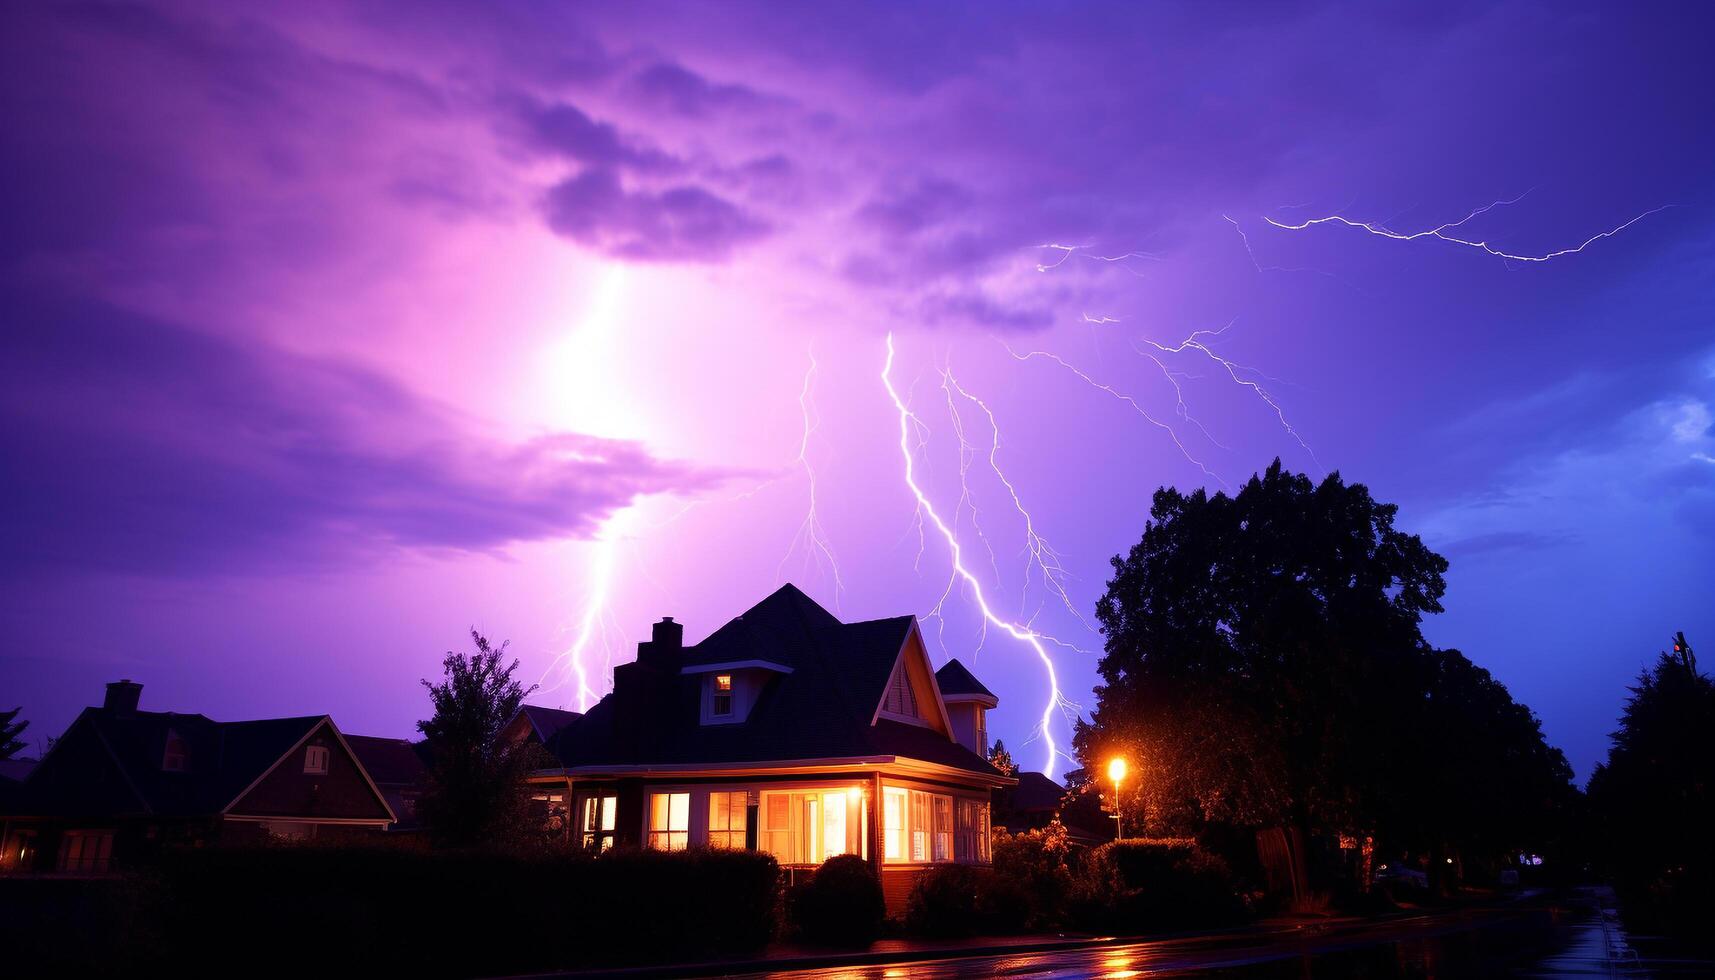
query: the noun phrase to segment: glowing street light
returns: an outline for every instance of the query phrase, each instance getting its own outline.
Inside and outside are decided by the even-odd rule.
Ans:
[[[1109,762],[1107,772],[1109,778],[1114,785],[1114,803],[1116,823],[1116,839],[1123,839],[1123,816],[1120,804],[1120,789],[1127,772],[1127,763],[1123,757],[1115,757]]]

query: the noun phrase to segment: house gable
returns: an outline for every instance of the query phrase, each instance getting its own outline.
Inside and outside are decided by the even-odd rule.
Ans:
[[[24,808],[41,814],[80,815],[138,814],[150,812],[151,807],[120,763],[112,748],[86,712],[78,717],[28,776],[21,794],[25,800]]]
[[[883,719],[930,728],[952,738],[952,728],[946,707],[941,697],[919,628],[913,619],[871,719],[871,724]]]
[[[321,820],[393,822],[396,818],[382,795],[330,719],[324,717],[250,784],[223,811],[230,818],[289,818]]]

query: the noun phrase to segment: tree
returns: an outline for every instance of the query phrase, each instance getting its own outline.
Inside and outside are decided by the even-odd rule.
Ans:
[[[1020,769],[1002,740],[997,739],[991,748],[988,757],[989,763],[1004,775],[1011,777],[1016,777]]]
[[[28,726],[30,722],[15,720],[22,709],[18,707],[7,711],[0,711],[0,760],[11,759],[27,745],[20,736]]]
[[[1552,785],[1570,793],[1570,768],[1542,739],[1534,717],[1486,674],[1455,651],[1435,651],[1420,633],[1422,616],[1440,611],[1447,561],[1393,526],[1396,509],[1334,474],[1315,484],[1276,462],[1233,495],[1158,489],[1141,542],[1113,561],[1114,574],[1096,610],[1105,638],[1095,713],[1074,740],[1087,768],[1117,754],[1132,761],[1134,788],[1122,795],[1127,824],[1160,833],[1196,833],[1215,823],[1244,827],[1296,827],[1314,837],[1375,838],[1422,853],[1460,846],[1496,846],[1492,814],[1447,803],[1472,778],[1487,786]],[[1523,821],[1543,811],[1535,804],[1516,816]]]
[[[1608,871],[1612,874],[1625,912],[1652,927],[1682,932],[1705,929],[1715,908],[1715,852],[1708,829],[1715,824],[1715,683],[1698,669],[1689,644],[1678,633],[1673,654],[1663,653],[1632,687],[1606,761],[1595,769],[1589,783],[1590,802]]]
[[[449,652],[443,661],[444,677],[439,685],[423,679],[433,706],[432,718],[418,723],[431,754],[430,781],[419,808],[436,843],[447,846],[466,846],[482,843],[515,843],[531,833],[526,776],[544,763],[540,745],[500,738],[503,727],[516,715],[535,686],[526,688],[512,677],[520,662],[503,663],[506,643],[494,648],[484,636],[474,630],[470,632],[477,652],[467,656]]]

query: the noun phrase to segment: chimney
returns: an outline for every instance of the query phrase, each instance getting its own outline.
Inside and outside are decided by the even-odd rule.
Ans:
[[[675,622],[672,617],[665,617],[652,626],[652,644],[654,652],[659,656],[671,656],[675,658],[682,652],[683,642],[683,625]]]
[[[127,679],[108,683],[103,708],[117,715],[128,715],[137,713],[142,685]]]

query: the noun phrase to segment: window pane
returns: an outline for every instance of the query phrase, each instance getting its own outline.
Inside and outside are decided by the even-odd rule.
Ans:
[[[904,860],[906,792],[900,789],[884,788],[884,859],[894,861]]]

